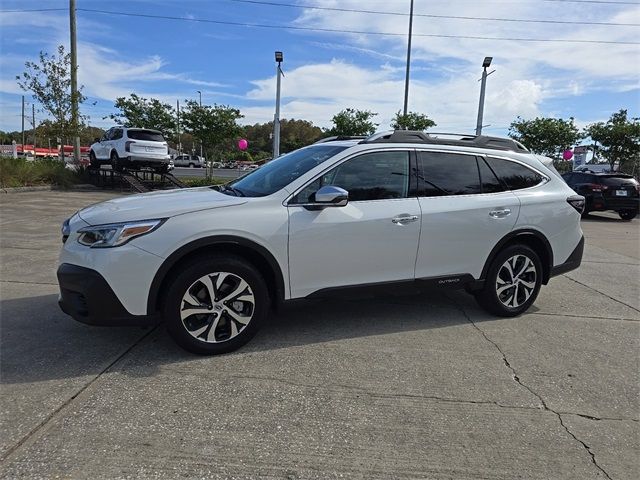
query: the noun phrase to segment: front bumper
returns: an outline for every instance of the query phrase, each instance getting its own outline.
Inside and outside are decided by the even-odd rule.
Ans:
[[[551,269],[550,275],[551,277],[560,275],[567,272],[577,269],[581,265],[581,261],[583,256],[584,246],[584,236],[582,236],[578,244],[574,250],[565,262],[559,265],[553,266]]]
[[[62,262],[57,271],[58,282],[60,287],[59,305],[63,312],[80,322],[93,325],[109,325],[113,326],[136,325],[151,325],[159,321],[159,317],[134,315],[127,311],[102,275],[95,270]]]

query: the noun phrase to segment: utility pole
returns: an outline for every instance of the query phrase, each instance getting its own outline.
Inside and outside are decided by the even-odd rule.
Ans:
[[[412,28],[413,18],[414,2],[415,1],[411,0],[410,9],[409,27],[408,42],[407,52],[406,69],[405,87],[404,98],[404,103],[403,114],[406,116],[408,112],[408,97],[409,91],[410,69],[411,44],[412,40]]]
[[[179,154],[182,154],[181,136],[180,133],[180,107],[179,100],[177,100],[177,130],[178,146],[177,144]]]
[[[202,92],[198,90],[197,92],[199,95],[199,104],[202,109]],[[203,143],[201,138],[200,153],[200,157],[203,158]]]
[[[78,135],[79,121],[79,97],[77,79],[77,47],[76,24],[76,0],[70,0],[70,39],[71,73],[71,121],[73,140],[74,162],[79,165],[80,159],[80,140]]]
[[[22,97],[22,140],[23,156],[24,154],[25,134],[24,128],[25,110],[25,98],[23,94]]]
[[[32,104],[32,114],[33,134],[33,140],[34,154],[34,158],[35,158],[36,138],[36,131],[35,112],[35,104]]]
[[[283,53],[279,51],[275,51],[275,59],[277,63],[277,69],[276,74],[277,78],[276,93],[276,107],[274,119],[273,149],[273,160],[280,156],[280,107],[281,75],[283,75],[281,68],[281,64],[283,60]]]
[[[484,108],[485,96],[486,84],[486,80],[489,75],[495,71],[487,73],[487,69],[490,65],[493,57],[485,57],[483,64],[483,71],[481,81],[481,86],[478,113],[476,131],[476,135],[481,135],[482,131],[483,116]]]

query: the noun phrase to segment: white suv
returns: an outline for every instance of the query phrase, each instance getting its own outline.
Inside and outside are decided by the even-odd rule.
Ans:
[[[168,172],[170,157],[168,151],[168,145],[161,132],[155,130],[138,128],[128,128],[119,126],[109,129],[100,139],[96,139],[95,143],[91,145],[89,154],[90,164],[93,168],[98,168],[103,164],[110,164],[113,170],[133,169],[150,168],[161,173]]]
[[[387,286],[394,284],[442,288],[463,288],[475,296],[481,306],[495,315],[514,316],[527,310],[550,277],[579,267],[584,243],[579,219],[585,201],[567,186],[547,158],[534,155],[513,140],[480,136],[442,138],[409,131],[395,131],[357,140],[331,139],[291,152],[222,187],[205,187],[148,193],[115,199],[80,210],[63,224],[63,245],[58,272],[61,308],[77,320],[92,324],[148,323],[164,318],[171,336],[192,353],[212,354],[232,351],[247,342],[267,319],[271,308],[289,300],[328,295],[337,290]]]
[[[180,167],[184,167],[195,168],[197,167],[202,168],[206,167],[206,163],[203,157],[195,155],[182,154],[175,157],[174,160],[174,165]]]

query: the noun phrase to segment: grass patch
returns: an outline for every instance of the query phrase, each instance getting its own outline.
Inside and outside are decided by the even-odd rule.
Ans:
[[[72,185],[80,182],[81,175],[77,172],[67,169],[63,163],[58,160],[44,159],[40,159],[31,161],[21,158],[16,159],[10,158],[0,158],[0,187],[5,188],[30,186],[51,185],[67,188]]]
[[[208,178],[200,177],[196,178],[190,177],[178,177],[180,181],[188,187],[194,187],[205,186],[218,185],[226,183],[232,180],[232,179],[216,177]]]

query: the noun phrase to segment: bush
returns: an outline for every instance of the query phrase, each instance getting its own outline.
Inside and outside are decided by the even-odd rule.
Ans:
[[[207,178],[203,177],[199,178],[189,178],[181,177],[180,181],[188,187],[193,187],[206,186],[217,185],[225,183],[233,179],[215,177],[211,178]]]
[[[79,178],[77,173],[66,168],[64,164],[58,160],[49,160],[41,159],[30,161],[24,159],[0,158],[0,187],[4,188],[43,185],[54,185],[66,188],[78,182]]]

